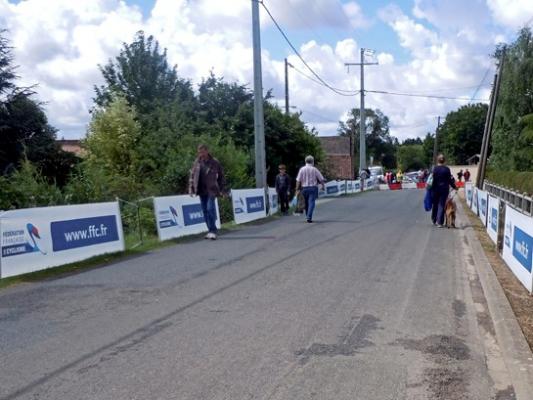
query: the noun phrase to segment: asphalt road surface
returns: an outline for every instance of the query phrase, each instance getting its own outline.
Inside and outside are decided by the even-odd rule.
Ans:
[[[487,336],[491,330],[490,316],[484,319],[477,304],[484,302],[473,277],[469,279],[463,253],[461,230],[435,229],[422,207],[422,190],[392,192],[374,192],[329,201],[317,207],[314,224],[306,224],[302,217],[289,216],[222,235],[217,242],[197,240],[163,249],[102,268],[39,283],[24,284],[0,291],[0,399],[176,399],[180,400],[301,399],[392,399],[513,399],[512,387],[493,377],[487,355]]]

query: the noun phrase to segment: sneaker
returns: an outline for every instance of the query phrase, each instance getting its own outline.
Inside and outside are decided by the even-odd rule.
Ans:
[[[307,223],[312,223],[314,222],[310,219],[307,219]]]
[[[209,233],[209,239],[211,240],[215,240],[217,239],[217,235],[214,233]]]
[[[444,228],[445,226],[440,224],[439,223],[438,228]]]
[[[211,233],[207,233],[204,237],[204,239],[210,239],[210,237]]]

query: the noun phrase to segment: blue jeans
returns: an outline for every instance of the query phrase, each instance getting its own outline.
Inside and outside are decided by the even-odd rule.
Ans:
[[[207,195],[199,195],[200,199],[203,213],[206,224],[209,232],[213,233],[217,232],[216,222],[217,218],[216,205],[215,203],[216,197]]]
[[[305,206],[306,216],[307,220],[312,220],[313,213],[315,206],[315,201],[318,196],[318,187],[314,186],[310,186],[308,187],[303,187],[302,193],[304,197],[305,201]]]

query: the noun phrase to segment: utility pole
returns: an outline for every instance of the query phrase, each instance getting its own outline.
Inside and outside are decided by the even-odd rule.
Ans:
[[[488,156],[488,152],[496,108],[500,86],[502,73],[505,57],[505,50],[503,50],[496,74],[495,75],[489,107],[486,120],[480,156],[476,180],[476,186],[482,189],[482,188],[486,173],[486,168]]]
[[[438,141],[438,135],[440,128],[440,121],[441,117],[439,116],[438,116],[438,122],[435,134],[433,152],[433,165],[434,167],[437,163],[437,159]]]
[[[289,92],[288,73],[288,68],[290,64],[288,63],[287,58],[284,59],[285,65],[285,112],[288,116],[289,112]]]
[[[256,0],[251,0],[252,6],[252,20],[253,42],[254,83],[254,128],[255,150],[255,179],[257,188],[266,188],[266,168],[265,145],[264,122],[262,76],[261,61],[261,47],[260,34],[259,11],[259,2]]]
[[[345,66],[360,66],[360,112],[360,130],[359,153],[360,160],[359,161],[359,172],[366,168],[366,124],[365,109],[364,98],[365,94],[364,85],[364,65],[377,65],[377,62],[369,63],[364,63],[364,58],[365,52],[372,52],[368,49],[361,48],[360,53],[360,63],[345,63]],[[353,130],[352,133],[353,138],[352,142],[355,143],[355,133]],[[352,174],[354,169],[352,165]],[[353,150],[352,148],[351,154],[353,154]],[[352,164],[353,162],[353,156],[352,158]]]

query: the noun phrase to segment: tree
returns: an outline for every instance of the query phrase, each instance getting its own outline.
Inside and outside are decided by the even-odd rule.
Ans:
[[[434,135],[428,132],[425,137],[422,144],[423,149],[424,153],[424,163],[427,167],[433,164],[434,150]]]
[[[389,125],[389,118],[383,114],[380,110],[365,109],[366,133],[366,141],[367,157],[372,156],[375,163],[380,163],[386,168],[393,168],[397,165],[395,156],[397,143],[396,139],[390,136]],[[349,136],[353,135],[355,139],[354,146],[354,156],[357,161],[359,157],[360,110],[355,108],[350,111],[350,116],[346,122],[340,121],[338,131],[339,135],[344,136]],[[355,164],[358,165],[358,160]]]
[[[504,49],[506,54],[503,67],[499,97],[495,117],[491,143],[492,147],[492,152],[490,156],[490,165],[493,169],[500,170],[533,171],[533,141],[531,117],[533,113],[533,34],[530,28],[526,27],[521,30],[517,38],[512,44],[500,46],[495,54],[496,59],[501,59]]]
[[[77,161],[76,157],[61,150],[55,141],[56,137],[56,129],[49,125],[46,115],[41,105],[32,98],[34,92],[29,88],[18,87],[14,82],[17,77],[14,72],[16,68],[13,64],[12,49],[4,35],[6,31],[0,31],[0,175],[7,175],[20,168],[24,160],[30,160],[49,182],[57,182],[60,186],[64,185],[72,167]]]
[[[441,126],[439,130],[438,147],[440,152],[445,154],[450,163],[455,164],[466,164],[468,158],[480,152],[488,105],[479,103],[462,106],[458,109],[447,114],[445,121]]]
[[[95,86],[96,96],[94,100],[97,106],[107,106],[113,99],[113,95],[118,94],[124,97],[130,105],[134,106],[142,120],[142,124],[149,123],[149,115],[160,106],[170,103],[178,99],[182,102],[193,99],[194,95],[190,81],[178,78],[176,66],[171,67],[168,62],[166,49],[160,51],[158,42],[151,36],[145,37],[144,32],[139,31],[131,44],[123,43],[123,48],[114,61],[110,60],[107,65],[99,67],[106,84],[99,87]]]
[[[139,123],[136,119],[136,110],[129,105],[125,98],[117,96],[111,100],[107,107],[103,107],[94,112],[85,143],[88,153],[88,162],[99,164],[111,175],[126,176],[136,179],[138,173],[139,160],[138,147],[141,134],[141,128]]]
[[[406,145],[401,145],[398,149],[398,167],[404,171],[414,170],[418,170],[426,167],[427,166],[424,160],[425,157],[424,152],[423,145],[417,144],[410,144]]]

